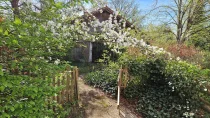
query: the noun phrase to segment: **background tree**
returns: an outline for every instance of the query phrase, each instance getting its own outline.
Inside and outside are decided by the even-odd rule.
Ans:
[[[165,9],[161,12],[165,13],[170,21],[167,23],[171,24],[175,28],[172,32],[176,38],[177,42],[180,44],[190,39],[191,36],[197,33],[207,29],[210,27],[209,22],[208,24],[210,18],[209,15],[209,10],[208,5],[209,7],[209,2],[206,0],[173,0],[174,4],[170,6],[162,6],[160,7]],[[195,26],[197,26],[206,22],[205,27],[199,28]],[[201,8],[203,13],[200,13],[201,11],[200,12]],[[202,19],[201,17],[202,15]],[[198,20],[199,19],[201,20]]]
[[[139,8],[139,4],[137,4],[135,0],[110,0],[109,4],[114,10],[119,12],[119,14],[123,16],[127,19],[132,23],[137,26],[140,27],[143,19],[141,18],[143,18],[141,14],[141,12]]]
[[[195,20],[193,21],[192,32],[192,36],[189,38],[191,39],[190,42],[191,43],[195,46],[201,48],[201,49],[210,51],[210,41],[209,36],[210,38],[210,33],[209,20],[208,22],[209,18],[209,13],[204,12],[209,8],[206,7],[208,3],[209,4],[207,1],[202,0],[200,4],[202,5],[198,6],[195,7],[197,7],[195,13]]]

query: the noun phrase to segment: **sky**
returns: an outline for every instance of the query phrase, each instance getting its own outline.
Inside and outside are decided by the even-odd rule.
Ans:
[[[135,1],[139,4],[139,8],[144,11],[150,10],[151,9],[155,7],[155,5],[158,6],[162,5],[166,5],[170,4],[172,0],[157,0],[157,3],[156,0],[137,0]]]
[[[173,4],[173,0],[156,0],[158,1],[154,0],[136,0],[136,1],[139,6],[140,11],[141,9],[142,15],[149,13],[152,9],[154,9],[156,7],[160,6]],[[167,18],[163,16],[161,16],[158,14],[156,13],[158,12],[152,12],[151,14],[147,15],[147,16],[144,21],[143,23],[146,24],[152,23],[153,24],[157,24],[161,23],[158,21],[165,19],[167,20]],[[154,11],[159,11],[158,9]]]

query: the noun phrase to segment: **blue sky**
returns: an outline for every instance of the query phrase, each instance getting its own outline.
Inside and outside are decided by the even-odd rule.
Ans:
[[[173,1],[171,0],[158,0],[157,4],[156,5],[156,0],[136,0],[136,1],[139,5],[139,9],[143,11],[144,12],[148,11],[149,10],[150,10],[156,6],[154,5],[158,6],[171,4],[170,3]]]
[[[173,4],[173,0],[158,0],[156,3],[156,0],[136,0],[136,1],[139,5],[139,10],[141,10],[142,14],[143,15],[148,13],[148,12],[156,7],[164,5],[168,5]],[[143,23],[146,24],[151,23],[155,24],[159,24],[161,20],[165,20],[163,19],[167,20],[167,18],[161,15],[156,12],[155,11],[159,11],[157,8],[154,12],[153,10],[153,12],[146,17]]]

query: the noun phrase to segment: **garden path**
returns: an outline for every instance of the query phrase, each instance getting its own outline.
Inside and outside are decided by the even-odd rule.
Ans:
[[[117,101],[113,99],[109,98],[106,96],[105,96],[103,92],[98,89],[94,88],[84,84],[84,81],[81,79],[79,79],[78,82],[79,91],[80,107],[82,108],[83,114],[83,118],[120,118],[119,114],[119,110],[117,108]]]

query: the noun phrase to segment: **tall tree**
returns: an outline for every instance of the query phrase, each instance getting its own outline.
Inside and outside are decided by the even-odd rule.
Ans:
[[[208,26],[210,22],[209,21],[205,22],[202,21],[208,20],[209,15],[205,13],[205,9],[208,9],[205,7],[208,2],[203,0],[202,1],[200,6],[197,6],[195,13],[195,21],[194,19],[193,24],[195,24],[195,26],[192,27],[192,33],[193,33],[191,37],[190,36],[191,42],[195,45],[193,46],[200,47],[202,49],[206,50],[210,50],[210,38],[209,40],[210,34],[210,27],[205,27]],[[196,25],[197,23],[199,25]]]
[[[176,27],[174,31],[171,32],[175,35],[175,36],[178,43],[182,43],[189,39],[192,35],[201,31],[204,30],[208,29],[210,26],[210,24],[208,23],[206,25],[206,26],[200,29],[201,28],[196,28],[195,26],[202,24],[200,23],[210,22],[209,21],[210,19],[209,9],[206,7],[209,5],[208,0],[173,0],[174,4],[174,6],[162,6],[160,7],[166,8],[163,12],[167,14],[171,20],[170,19],[170,24],[172,24]],[[203,12],[202,14],[198,13],[198,9],[200,8],[203,7]],[[201,21],[200,16],[201,15],[205,16],[204,17]],[[199,18],[199,20],[200,18],[199,22],[195,21]]]
[[[136,2],[135,0],[110,0],[110,1],[109,5],[114,8],[114,10],[118,11],[120,15],[124,16],[127,19],[137,26],[141,26],[142,18],[141,12],[139,8],[139,6]]]
[[[12,5],[14,15],[19,15],[19,0],[11,0],[10,3],[11,1],[11,7]]]

